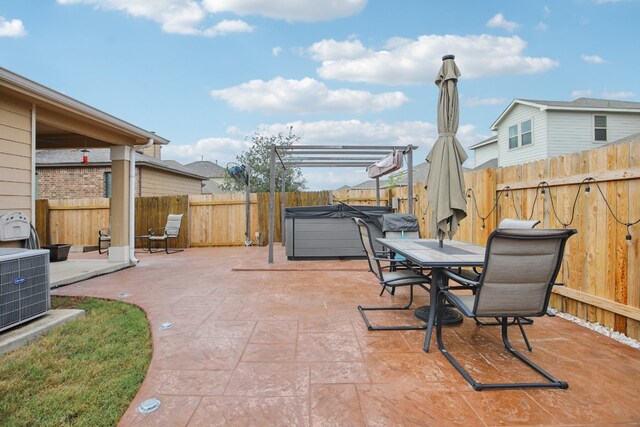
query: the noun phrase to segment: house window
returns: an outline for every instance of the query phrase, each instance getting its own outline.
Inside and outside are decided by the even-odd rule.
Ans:
[[[110,198],[112,193],[112,173],[110,172],[104,172],[103,180],[104,196],[106,198]]]
[[[520,127],[521,135],[521,144],[522,146],[529,145],[532,143],[532,139],[531,120],[527,120],[527,121],[521,123],[521,129]]]
[[[509,149],[517,148],[518,146],[518,125],[514,125],[510,127],[509,128]]]
[[[594,118],[594,140],[597,142],[607,142],[607,116],[596,115]]]

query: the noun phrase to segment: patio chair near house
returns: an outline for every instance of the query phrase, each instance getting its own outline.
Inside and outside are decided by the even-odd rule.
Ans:
[[[175,249],[169,250],[169,239],[177,239],[180,233],[183,214],[168,214],[166,225],[164,227],[152,228],[148,230],[148,252],[155,253],[159,251],[162,243],[164,243],[164,250],[167,254],[180,252],[184,249]],[[161,243],[155,248],[153,247],[155,243]]]
[[[110,232],[110,226],[106,228],[102,228],[98,230],[98,250],[99,254],[107,253],[110,246],[111,239]]]
[[[370,270],[376,277],[382,287],[380,294],[381,297],[385,290],[390,290],[393,296],[396,287],[409,287],[409,300],[407,304],[403,306],[368,306],[366,307],[359,305],[358,309],[364,320],[366,325],[369,330],[416,330],[425,329],[426,325],[375,326],[371,324],[365,312],[370,311],[405,310],[409,310],[413,303],[414,295],[414,286],[420,287],[428,291],[431,282],[428,276],[411,268],[409,265],[402,263],[402,268],[398,268],[399,261],[393,258],[388,257],[388,253],[382,253],[374,251],[373,241],[373,237],[370,225],[365,221],[359,218],[353,218],[358,227],[362,244],[367,256]],[[383,266],[382,263],[388,264]]]
[[[495,229],[489,237],[487,244],[483,271],[477,281],[470,280],[451,271],[444,271],[449,279],[461,284],[475,289],[474,295],[462,295],[454,293],[446,287],[440,291],[437,303],[438,308],[436,326],[438,347],[442,353],[475,390],[515,388],[551,387],[564,389],[568,388],[568,384],[557,379],[513,348],[508,338],[509,318],[540,317],[546,314],[553,285],[562,285],[554,282],[560,269],[566,243],[569,237],[576,233],[576,229]],[[442,331],[442,310],[447,303],[457,308],[465,316],[476,319],[489,318],[499,318],[501,323],[503,346],[513,355],[547,380],[543,382],[485,383],[477,382],[461,365],[445,347]],[[522,325],[517,322],[529,350],[531,349]]]

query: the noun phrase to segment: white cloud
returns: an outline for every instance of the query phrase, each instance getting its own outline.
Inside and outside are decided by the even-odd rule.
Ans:
[[[498,13],[489,20],[486,24],[487,27],[494,28],[502,28],[508,32],[512,32],[519,27],[519,24],[513,21],[508,21],[502,13]]]
[[[332,0],[271,0],[267,1],[261,0],[203,0],[203,6],[211,13],[230,12],[239,15],[250,15],[254,14],[276,19],[291,21],[313,22],[330,20],[350,16],[358,13],[363,10],[368,0],[344,0],[340,1]]]
[[[0,37],[22,37],[28,35],[22,21],[17,19],[8,20],[1,16],[0,17]]]
[[[245,22],[241,20],[223,20],[217,24],[201,32],[203,35],[212,37],[219,36],[223,36],[232,33],[248,32],[252,32],[254,28]]]
[[[404,84],[432,83],[441,64],[441,56],[451,53],[456,54],[456,61],[464,77],[470,78],[477,77],[542,73],[558,66],[558,61],[543,57],[531,57],[522,55],[528,43],[517,36],[499,37],[484,35],[459,36],[455,35],[424,35],[414,39],[394,38],[388,41],[385,49],[375,50],[364,47],[359,40],[350,40],[341,42],[331,39],[314,43],[308,50],[314,60],[321,62],[318,72],[322,78],[327,79],[395,85]]]
[[[592,93],[592,91],[587,89],[588,90],[573,90],[571,93],[571,97],[574,98],[591,97]]]
[[[212,97],[226,101],[233,109],[245,111],[255,111],[279,113],[293,113],[304,114],[322,112],[376,112],[399,107],[409,99],[400,91],[375,94],[366,91],[346,89],[331,90],[323,83],[311,78],[305,78],[301,80],[290,80],[279,77],[269,81],[255,80],[236,86],[211,92]]]
[[[546,18],[547,17],[551,15],[551,10],[546,4],[543,8],[543,14]]]
[[[541,21],[535,27],[535,29],[539,31],[543,31],[543,32],[548,30],[549,28],[549,26],[545,23]]]
[[[282,48],[278,46],[272,49],[272,52],[273,56],[277,57],[282,52]]]
[[[307,49],[313,59],[317,61],[328,61],[355,58],[359,58],[371,53],[371,52],[363,46],[360,40],[349,40],[341,42],[331,39],[325,39],[312,45]]]
[[[162,154],[164,159],[168,159],[175,160],[183,164],[189,163],[203,159],[208,161],[217,162],[222,166],[229,162],[236,160],[236,156],[250,147],[250,143],[243,139],[238,139],[223,137],[212,137],[198,140],[195,144],[187,145],[170,144],[162,148]]]
[[[470,107],[483,106],[491,106],[500,105],[505,103],[505,98],[501,97],[495,97],[483,98],[471,97],[473,98],[463,99],[463,104]]]
[[[202,24],[207,17],[207,12],[197,1],[191,0],[57,0],[61,5],[83,4],[94,5],[97,9],[114,10],[124,12],[132,16],[146,18],[159,23],[163,31],[169,33],[187,35],[196,35],[210,37],[220,36],[238,32],[250,32],[254,28],[240,20],[224,20],[215,25],[205,29]]]
[[[597,64],[602,64],[607,62],[601,57],[597,55],[588,55],[582,54],[581,56],[582,60],[588,63]]]
[[[633,92],[627,91],[620,91],[616,92],[603,92],[602,94],[603,98],[610,99],[618,99],[633,98],[637,95]]]

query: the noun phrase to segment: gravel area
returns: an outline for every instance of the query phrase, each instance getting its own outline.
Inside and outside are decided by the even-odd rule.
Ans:
[[[571,315],[550,309],[549,311],[553,313],[557,316],[565,319],[594,331],[637,349],[640,349],[640,342],[612,329],[603,326],[598,323],[591,323]]]

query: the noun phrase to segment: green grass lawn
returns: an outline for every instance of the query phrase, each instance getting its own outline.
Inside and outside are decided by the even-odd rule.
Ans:
[[[144,378],[151,359],[151,338],[147,320],[143,311],[132,305],[116,301],[110,301],[91,298],[71,298],[53,297],[52,308],[77,308],[86,310],[86,317],[72,321],[48,333],[33,343],[16,351],[0,357],[0,426],[111,426],[116,425],[134,397]]]

